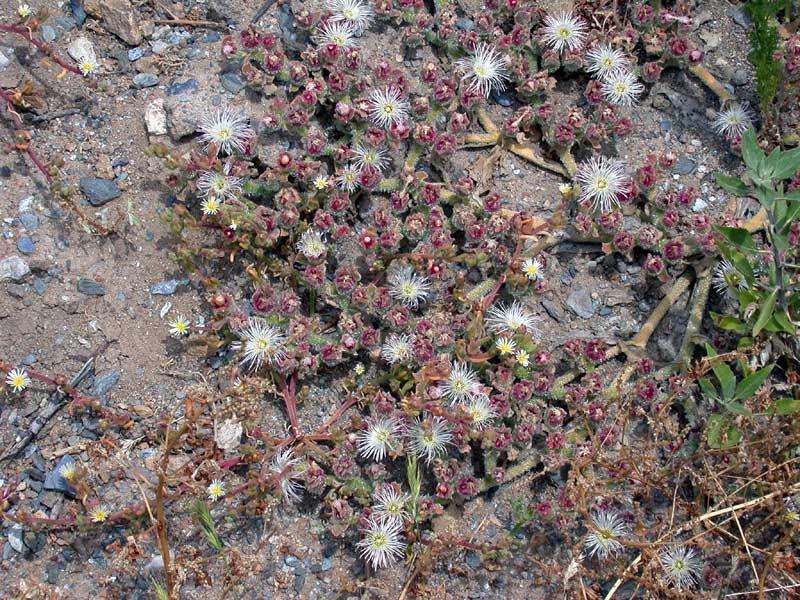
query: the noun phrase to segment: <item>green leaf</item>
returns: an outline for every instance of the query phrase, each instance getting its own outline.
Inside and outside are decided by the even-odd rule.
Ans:
[[[755,246],[749,231],[741,228],[718,226],[715,228],[728,240],[735,246],[742,249],[750,251],[755,251]]]
[[[726,191],[737,196],[745,196],[749,194],[749,189],[741,179],[723,174],[724,173],[716,172],[715,177],[718,185]]]
[[[769,164],[772,168],[772,177],[777,180],[787,179],[793,176],[800,166],[800,146],[789,151],[779,152],[775,158],[772,157],[772,152],[769,158]]]
[[[741,403],[735,402],[730,402],[726,403],[723,403],[724,408],[729,411],[735,413],[747,416],[752,416],[753,413],[748,409],[744,407]]]
[[[757,336],[767,323],[771,316],[775,307],[778,289],[775,289],[762,304],[757,318],[753,328],[753,335]]]
[[[797,219],[800,214],[800,201],[796,201],[791,203],[787,209],[786,214],[780,219],[776,219],[776,224],[779,231],[783,231],[786,227],[791,225]]]
[[[718,394],[716,389],[709,379],[705,378],[701,378],[698,382],[703,393],[706,398],[714,400],[718,400]]]
[[[787,333],[794,334],[796,330],[796,328],[784,311],[774,312],[773,318],[780,328],[780,330]]]
[[[774,404],[773,413],[779,415],[785,415],[792,414],[800,410],[800,400],[789,398],[778,399]]]
[[[743,158],[747,167],[751,174],[755,174],[762,177],[762,165],[765,157],[764,153],[759,146],[754,128],[750,127],[742,136],[741,149]]]
[[[736,386],[734,399],[741,400],[751,398],[764,382],[774,367],[774,365],[769,365],[761,369],[742,379]]]
[[[722,399],[729,400],[733,399],[736,386],[736,379],[730,367],[725,363],[720,363],[713,366],[712,369],[720,383],[722,390]]]
[[[720,318],[717,324],[722,329],[728,331],[734,331],[738,333],[744,333],[746,330],[746,324],[742,322],[737,318],[729,315],[725,315]]]
[[[740,441],[742,436],[740,431],[735,427],[728,423],[727,419],[721,415],[715,413],[710,416],[708,422],[707,439],[708,443],[711,448],[729,448],[736,445]]]

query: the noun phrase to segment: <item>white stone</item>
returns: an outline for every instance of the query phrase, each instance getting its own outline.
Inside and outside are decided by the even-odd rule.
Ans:
[[[75,61],[80,62],[86,60],[90,60],[97,62],[96,54],[92,43],[88,38],[81,36],[72,41],[67,48],[67,52]]]
[[[164,105],[164,99],[158,98],[149,103],[146,109],[144,116],[147,132],[152,135],[165,135],[167,132],[167,117]]]

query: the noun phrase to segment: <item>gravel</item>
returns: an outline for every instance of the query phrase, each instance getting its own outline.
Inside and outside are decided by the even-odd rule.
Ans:
[[[101,206],[114,199],[120,196],[121,192],[114,181],[92,177],[82,177],[79,183],[79,187],[90,204],[94,206]]]
[[[30,268],[26,262],[19,256],[10,256],[1,260],[0,261],[0,281],[9,281],[19,282],[30,272]]]

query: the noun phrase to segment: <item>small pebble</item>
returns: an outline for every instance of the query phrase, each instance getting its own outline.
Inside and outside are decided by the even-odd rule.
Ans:
[[[24,236],[19,239],[16,245],[18,250],[24,254],[33,254],[35,251],[35,244],[33,240],[30,236]]]
[[[100,296],[105,295],[106,291],[105,287],[101,284],[93,280],[86,278],[81,278],[78,283],[77,290],[81,293],[92,296]]]
[[[128,58],[131,62],[133,62],[141,58],[144,54],[144,49],[140,47],[130,48],[127,52]]]
[[[158,85],[159,79],[157,75],[150,73],[140,73],[133,77],[133,83],[135,87],[139,89],[151,87]]]

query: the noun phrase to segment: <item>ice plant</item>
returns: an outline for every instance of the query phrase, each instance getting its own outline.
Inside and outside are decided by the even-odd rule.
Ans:
[[[602,80],[619,70],[628,70],[630,67],[630,61],[626,55],[622,50],[613,48],[606,44],[602,44],[589,50],[586,55],[586,71],[596,74],[597,77]]]
[[[614,554],[624,547],[618,540],[628,534],[628,527],[624,522],[615,512],[603,511],[592,515],[593,529],[586,537],[584,545],[590,556],[597,556],[601,559]]]
[[[302,484],[297,479],[295,471],[295,466],[299,463],[299,459],[294,457],[292,448],[285,448],[274,455],[269,464],[269,468],[276,478],[284,499],[295,502],[299,502],[301,498]]]
[[[349,192],[355,191],[358,187],[358,177],[360,173],[358,169],[352,165],[348,164],[343,167],[340,175],[336,177],[336,181],[340,189]]]
[[[382,418],[374,421],[369,424],[366,429],[360,432],[357,437],[357,442],[360,454],[366,458],[377,462],[382,461],[388,452],[394,450],[399,443],[400,425],[396,419],[388,418]]]
[[[297,251],[307,258],[314,260],[319,259],[327,253],[327,247],[323,235],[312,229],[307,229],[301,236],[296,245]]]
[[[384,149],[382,148],[358,144],[353,148],[352,153],[356,167],[360,172],[368,167],[381,172],[389,165],[389,160]]]
[[[385,485],[375,494],[376,503],[373,507],[374,512],[384,519],[396,521],[402,523],[403,520],[408,517],[408,513],[405,508],[410,498],[409,494],[402,493],[396,485]]]
[[[391,296],[399,301],[409,308],[416,309],[420,303],[426,300],[430,290],[430,286],[427,278],[422,276],[417,275],[411,267],[407,267],[397,271],[389,278],[390,292]]]
[[[477,373],[468,365],[464,363],[456,363],[452,367],[448,376],[440,385],[440,389],[443,395],[450,400],[453,405],[463,401],[476,392],[476,388],[479,384]]]
[[[637,77],[633,72],[624,70],[617,70],[607,75],[603,81],[601,89],[603,95],[605,99],[613,104],[625,106],[630,106],[634,104],[644,90],[644,86],[638,81]]]
[[[26,3],[19,5],[16,11],[18,16],[23,19],[26,18],[32,14],[32,10],[30,6]]]
[[[327,0],[326,4],[328,9],[333,13],[331,20],[336,21],[343,21],[350,25],[355,33],[360,35],[368,28],[374,16],[374,9],[370,4],[361,0]]]
[[[502,357],[513,352],[516,348],[516,342],[512,338],[506,337],[499,337],[495,342],[495,347]]]
[[[221,206],[221,202],[215,197],[209,197],[202,201],[201,206],[201,210],[204,215],[216,215],[219,211]]]
[[[355,42],[356,31],[350,22],[343,20],[337,20],[331,19],[319,26],[316,33],[313,38],[314,42],[320,47],[331,46],[342,48],[353,46]]]
[[[541,262],[535,258],[528,258],[522,262],[522,271],[530,281],[535,281],[543,277],[543,268]]]
[[[206,490],[209,500],[215,501],[224,496],[226,491],[223,482],[218,479],[214,479],[209,485]]]
[[[99,65],[95,57],[91,56],[81,56],[78,62],[78,68],[84,76],[88,76],[94,73],[98,69]]]
[[[582,19],[568,12],[560,12],[553,15],[547,15],[544,20],[543,38],[546,43],[557,51],[563,51],[564,49],[577,50],[582,47],[586,37],[586,24]]]
[[[31,380],[27,373],[24,369],[15,368],[8,372],[5,381],[8,386],[10,386],[13,391],[18,393],[24,390],[31,382]]]
[[[525,349],[519,349],[515,355],[515,358],[518,364],[523,367],[526,368],[530,365],[530,355]]]
[[[698,578],[702,569],[702,564],[694,549],[682,545],[678,545],[670,549],[664,550],[659,557],[660,562],[668,578],[678,590],[682,590],[689,589],[695,586]]]
[[[76,477],[77,473],[77,466],[74,461],[70,461],[65,463],[60,467],[58,472],[61,477],[65,481],[69,483],[74,481]]]
[[[735,104],[724,110],[719,111],[714,119],[713,126],[717,133],[723,135],[727,138],[734,138],[744,133],[750,126],[752,122],[752,113],[746,108],[739,104]]]
[[[452,435],[447,421],[439,417],[425,419],[419,418],[414,422],[407,434],[409,448],[412,453],[419,458],[424,458],[428,464],[435,458],[445,452],[447,445],[451,443]]]
[[[229,155],[235,152],[242,153],[246,151],[249,142],[255,134],[248,124],[248,118],[237,113],[228,107],[202,119],[198,129],[202,134],[200,138],[207,146],[214,146],[217,154],[221,152]]]
[[[507,58],[497,52],[491,44],[481,43],[476,46],[472,55],[456,62],[456,68],[463,74],[462,79],[468,85],[467,89],[484,97],[488,97],[492,89],[501,89],[505,87],[504,81],[508,80],[507,67]]]
[[[617,160],[602,156],[591,158],[580,165],[576,176],[581,188],[580,201],[592,201],[592,206],[604,213],[609,211],[612,205],[619,206],[619,197],[629,191],[629,183],[623,172],[623,165]]]
[[[382,358],[391,365],[408,361],[413,355],[413,348],[411,344],[411,338],[407,335],[402,335],[392,334],[387,339],[382,346],[381,353]]]
[[[490,423],[497,415],[490,402],[489,397],[485,394],[476,394],[471,396],[467,402],[463,405],[464,411],[468,414],[471,419],[471,424],[473,428],[480,430]]]
[[[201,172],[197,180],[197,188],[201,196],[205,197],[212,196],[222,200],[235,198],[242,190],[242,178],[228,175],[230,169],[227,164],[222,173],[215,171],[205,171]]]
[[[357,545],[361,555],[374,569],[383,568],[403,556],[405,545],[401,538],[402,524],[396,520],[383,517],[372,517],[362,530],[363,538]]]
[[[369,97],[369,116],[372,121],[380,127],[387,128],[403,123],[408,118],[409,104],[400,90],[394,87],[390,87],[386,89],[377,89],[372,91]]]
[[[501,303],[490,308],[486,315],[486,323],[490,330],[496,333],[511,332],[515,332],[521,329],[525,329],[529,333],[534,333],[537,331],[535,317],[531,314],[519,303],[515,301],[511,305],[507,306]]]
[[[240,345],[243,349],[241,364],[256,371],[265,363],[271,365],[278,361],[282,360],[285,355],[283,348],[285,337],[280,331],[262,319],[251,318],[246,327],[239,332],[241,340]]]
[[[190,328],[190,322],[182,316],[178,316],[169,322],[170,327],[169,331],[172,336],[178,338],[188,335]]]
[[[89,514],[92,522],[97,523],[101,523],[106,521],[110,515],[110,510],[107,505],[101,504],[91,509]]]

